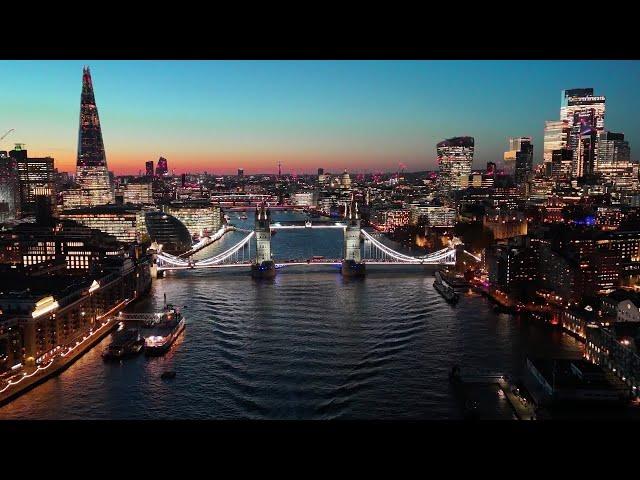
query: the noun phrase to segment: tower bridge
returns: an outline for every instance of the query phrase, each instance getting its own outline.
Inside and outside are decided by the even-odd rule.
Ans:
[[[270,209],[263,205],[256,209],[254,230],[235,229],[246,234],[240,241],[223,252],[206,258],[196,260],[191,256],[175,256],[162,251],[161,246],[154,253],[152,272],[155,276],[162,276],[165,271],[197,269],[210,269],[233,268],[250,269],[253,278],[273,278],[279,269],[289,266],[309,266],[330,265],[340,269],[343,276],[364,276],[367,265],[413,265],[421,268],[454,265],[456,260],[456,248],[449,247],[421,256],[410,256],[396,251],[383,243],[373,235],[362,228],[357,203],[353,199],[345,214],[345,220],[340,222],[308,222],[272,223]],[[290,259],[283,261],[273,259],[271,248],[271,231],[296,229],[342,229],[344,241],[342,258],[328,259],[321,257]],[[255,237],[255,252],[251,253],[251,245]]]

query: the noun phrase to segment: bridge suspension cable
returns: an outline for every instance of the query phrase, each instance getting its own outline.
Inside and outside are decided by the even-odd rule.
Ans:
[[[413,263],[428,263],[445,261],[455,254],[455,250],[451,248],[447,248],[419,257],[414,257],[402,254],[391,249],[376,239],[370,234],[364,230],[360,232],[366,240],[370,241],[372,245],[385,255],[402,262]]]
[[[252,238],[256,232],[252,231],[238,243],[229,249],[222,253],[215,256],[194,262],[193,263],[194,266],[204,266],[211,265],[222,262],[233,255],[246,245]]]

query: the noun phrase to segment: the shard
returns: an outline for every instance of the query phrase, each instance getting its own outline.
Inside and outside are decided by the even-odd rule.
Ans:
[[[80,187],[81,193],[81,203],[86,206],[95,205],[102,205],[113,202],[113,196],[106,158],[98,112],[95,100],[91,76],[89,67],[84,66],[80,112],[76,180]]]

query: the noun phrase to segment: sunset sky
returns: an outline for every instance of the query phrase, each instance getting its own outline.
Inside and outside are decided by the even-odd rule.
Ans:
[[[533,135],[536,161],[541,161],[544,120],[558,119],[562,88],[594,87],[596,94],[607,96],[606,129],[626,133],[634,157],[640,141],[640,62],[632,61],[100,61],[80,61],[0,61],[0,136],[11,127],[16,129],[0,145],[1,150],[10,150],[17,141],[26,144],[30,156],[53,156],[60,171],[75,171],[82,65],[90,65],[109,167],[117,174],[137,174],[146,161],[166,157],[174,173],[193,172],[234,173],[241,166],[246,174],[275,172],[281,160],[283,172],[310,173],[323,166],[328,171],[374,172],[396,170],[402,161],[410,172],[435,168],[435,144],[448,136],[474,135],[476,143],[475,167],[501,158],[509,136]]]

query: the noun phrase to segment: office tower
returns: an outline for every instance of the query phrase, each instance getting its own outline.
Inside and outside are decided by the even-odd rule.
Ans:
[[[437,152],[439,168],[439,175],[440,189],[445,192],[461,188],[462,178],[470,176],[473,159],[474,147],[474,137],[454,137],[437,143]]]
[[[146,181],[142,179],[138,181],[131,181],[122,187],[123,204],[146,205],[154,205],[152,186],[151,181],[147,179]]]
[[[244,174],[244,172],[243,168],[238,168],[237,175],[239,178],[243,178]]]
[[[494,176],[496,172],[496,163],[492,162],[487,162],[486,173],[486,175],[490,176]]]
[[[573,151],[567,148],[552,151],[552,159],[549,165],[548,176],[557,180],[567,180],[571,178],[573,169]]]
[[[163,211],[179,220],[189,231],[190,235],[200,237],[204,235],[211,235],[218,231],[222,225],[222,215],[220,206],[212,204],[210,200],[188,200],[184,201],[175,201],[163,206]]]
[[[28,153],[26,149],[24,148],[24,144],[18,143],[16,143],[14,149],[9,152],[9,157],[12,158],[16,164],[18,160],[26,161]]]
[[[543,160],[545,164],[552,162],[552,152],[559,149],[567,148],[569,135],[570,131],[569,122],[565,120],[561,120],[557,121],[545,121],[544,135]]]
[[[516,154],[515,173],[515,179],[516,185],[526,181],[533,168],[533,146],[531,137],[521,137],[519,140],[519,149]]]
[[[618,190],[624,190],[631,191],[638,188],[638,176],[637,172],[638,164],[631,162],[629,142],[624,139],[624,134],[604,131],[599,133],[598,138],[598,149],[595,168],[595,172],[599,175],[604,183],[612,185]]]
[[[50,197],[52,205],[55,205],[55,177],[54,162],[53,158],[48,157],[44,158],[27,158],[26,153],[23,149],[24,155],[20,155],[16,163],[19,187],[20,207],[21,215],[25,216],[35,214],[36,210],[36,201],[38,196]]]
[[[598,148],[596,164],[596,171],[606,167],[606,166],[621,163],[626,163],[630,162],[630,150],[629,143],[624,138],[624,134],[605,131],[598,133]]]
[[[14,159],[8,156],[6,152],[0,152],[0,222],[16,219],[19,213],[19,189],[16,168],[16,163]]]
[[[166,252],[174,254],[183,253],[191,249],[192,245],[192,238],[186,226],[176,218],[169,214],[161,211],[150,211],[145,213],[145,223],[148,234],[152,241],[162,245],[162,250]]]
[[[154,175],[154,162],[152,161],[148,161],[145,163],[146,169],[146,176],[153,177]]]
[[[168,164],[167,159],[163,158],[165,157],[160,157],[158,160],[156,170],[156,174],[158,177],[165,176],[168,174]]]
[[[108,171],[99,117],[94,95],[91,75],[88,67],[84,67],[81,98],[78,145],[76,180],[82,192],[83,204],[88,206],[93,205],[101,205],[113,202],[113,195],[110,176]]]
[[[60,219],[77,221],[80,224],[113,236],[120,241],[130,243],[140,239],[141,235],[146,233],[145,218],[145,212],[142,208],[130,205],[125,206],[124,205],[109,205],[93,207],[84,207],[65,211],[60,214]]]
[[[561,98],[560,120],[567,121],[570,130],[567,139],[567,145],[574,153],[573,176],[579,178],[585,175],[593,173],[593,166],[597,152],[597,134],[604,130],[605,96],[594,96],[592,88],[577,89],[563,90]]]
[[[598,132],[594,127],[587,125],[582,125],[580,131],[578,138],[577,148],[573,151],[573,176],[580,179],[586,175],[590,175],[594,173],[597,151],[597,144]]]
[[[509,150],[504,153],[504,168],[506,173],[513,175],[516,183],[520,183],[526,179],[528,175],[532,170],[533,156],[533,147],[531,137],[511,137],[509,140]]]

